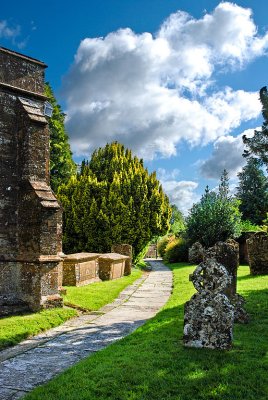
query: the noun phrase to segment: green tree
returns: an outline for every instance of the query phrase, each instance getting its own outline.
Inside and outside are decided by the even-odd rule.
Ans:
[[[242,220],[249,220],[253,224],[260,225],[265,218],[268,208],[268,181],[256,160],[252,158],[249,158],[246,165],[238,175],[239,181],[239,185],[237,188],[237,192],[236,197],[240,200],[240,204],[239,208],[242,214]]]
[[[213,245],[218,241],[223,241],[231,237],[237,237],[240,233],[240,222],[239,201],[231,197],[229,193],[228,175],[226,171],[224,171],[221,178],[218,192],[212,191],[207,187],[199,203],[194,204],[190,211],[189,215],[186,219],[187,228],[186,232],[190,243],[198,241],[207,248]]]
[[[50,138],[50,184],[53,190],[56,192],[60,184],[66,183],[69,180],[70,176],[76,173],[76,166],[72,158],[72,154],[70,148],[68,135],[66,132],[64,125],[64,120],[65,116],[61,109],[62,108],[58,105],[50,85],[46,82],[45,89],[45,94],[47,97],[53,108],[53,112],[52,116],[49,120]]]
[[[268,95],[267,88],[265,85],[260,91],[260,101],[262,105],[262,113],[264,120],[261,130],[254,130],[254,137],[248,138],[245,134],[243,137],[243,141],[246,145],[247,149],[245,150],[243,155],[244,157],[255,156],[260,162],[262,164],[266,165],[268,171]]]
[[[182,213],[175,204],[173,204],[171,205],[172,213],[170,221],[171,229],[170,227],[170,232],[175,233],[173,234],[177,235],[185,231],[185,222],[184,217]]]
[[[130,150],[126,149],[121,144],[114,142],[94,152],[90,161],[82,163],[81,173],[70,179],[68,183],[60,186],[58,192],[58,196],[64,208],[64,238],[63,243],[65,252],[82,251],[101,252],[110,251],[111,245],[115,243],[128,243],[132,245],[134,250],[134,255],[136,259],[145,247],[154,237],[166,234],[169,229],[169,222],[171,215],[171,210],[168,199],[164,193],[155,173],[149,174],[143,165],[143,161],[133,156]]]

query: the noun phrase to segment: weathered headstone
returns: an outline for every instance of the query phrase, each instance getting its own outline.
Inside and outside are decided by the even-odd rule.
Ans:
[[[46,105],[46,98],[44,94],[44,72],[46,65],[39,61],[26,56],[0,47],[0,199],[0,314],[6,314],[25,309],[37,310],[43,307],[60,306],[62,301],[58,293],[58,268],[61,262],[61,245],[62,211],[54,195],[49,186],[49,133],[45,110]]]
[[[128,244],[114,244],[113,246],[112,244],[111,252],[121,254],[129,257],[125,262],[125,266],[124,275],[129,275],[131,274],[132,262],[132,246]]]
[[[200,242],[195,242],[189,249],[188,253],[188,257],[189,263],[194,264],[198,264],[204,261],[204,249]]]
[[[242,232],[241,236],[238,238],[236,238],[236,240],[239,244],[239,260],[240,264],[246,263],[244,264],[249,264],[248,252],[247,239],[251,238],[255,233],[256,232]]]
[[[257,232],[248,239],[247,240],[248,251],[250,271],[251,275],[259,275],[268,274],[268,234],[265,232]]]
[[[231,280],[224,291],[227,296],[235,308],[235,322],[246,323],[248,322],[248,316],[247,312],[243,308],[245,301],[243,297],[237,293],[237,271],[239,264],[239,245],[234,239],[229,239],[224,242],[218,242],[212,247],[206,250],[204,255],[205,260],[212,259],[223,265],[227,270],[231,278]]]
[[[200,264],[195,270],[191,279],[197,291],[185,305],[183,342],[186,347],[221,349],[230,349],[232,344],[234,315],[234,308],[227,297],[223,292],[230,283],[231,279],[225,267],[214,260],[210,259]]]

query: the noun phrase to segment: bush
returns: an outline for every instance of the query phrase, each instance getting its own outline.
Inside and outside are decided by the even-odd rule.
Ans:
[[[183,262],[188,261],[188,247],[189,249],[188,242],[183,238],[175,238],[175,239],[168,243],[166,247],[164,258],[164,261],[169,263],[178,262]]]
[[[218,241],[224,241],[228,238],[232,238],[239,237],[241,231],[240,227],[241,219],[241,214],[239,211],[239,201],[231,197],[229,192],[227,172],[225,171],[221,179],[221,183],[219,187],[218,193],[211,191],[207,188],[199,203],[194,204],[190,211],[189,215],[186,220],[187,224],[187,236],[191,244],[198,241],[206,248],[213,246]]]
[[[165,236],[163,237],[158,241],[157,246],[157,252],[159,256],[163,258],[165,254],[166,247],[170,240],[169,236]]]
[[[241,232],[258,232],[262,230],[263,229],[259,226],[254,224],[250,221],[248,220],[244,220],[243,222],[242,220],[240,226]]]

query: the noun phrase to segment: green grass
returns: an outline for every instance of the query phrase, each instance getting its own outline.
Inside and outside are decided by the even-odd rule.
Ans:
[[[68,308],[45,310],[35,313],[0,318],[0,350],[13,345],[17,344],[23,340],[63,323],[67,320],[78,315],[76,310]],[[112,281],[95,283],[82,287],[67,287],[67,294],[64,298],[64,301],[88,310],[97,310],[103,306],[113,301],[125,287],[131,284],[142,275],[141,269],[133,269],[131,275]]]
[[[15,316],[5,317],[0,319],[0,350],[9,346],[14,345],[25,339],[51,328],[57,326],[61,324],[72,317],[76,316],[77,314],[76,310],[65,308],[59,308],[55,309],[45,310],[35,313]]]
[[[26,396],[26,400],[58,400],[62,399],[97,400],[165,400],[169,399],[180,400],[268,400],[268,276],[251,277],[247,267],[239,267],[238,291],[246,297],[248,310],[251,316],[250,325],[236,325],[234,332],[234,348],[229,351],[184,348],[182,344],[183,316],[184,303],[195,292],[192,285],[187,278],[194,268],[182,263],[170,265],[174,273],[174,291],[169,301],[156,317],[137,330],[133,334],[80,362],[44,386],[36,389]]]
[[[66,287],[67,291],[67,295],[63,296],[65,303],[72,304],[81,308],[94,311],[99,309],[105,305],[113,301],[125,287],[131,284],[142,275],[141,269],[132,269],[131,275],[122,277],[122,278],[111,281],[106,281],[94,283],[85,286],[79,287]]]

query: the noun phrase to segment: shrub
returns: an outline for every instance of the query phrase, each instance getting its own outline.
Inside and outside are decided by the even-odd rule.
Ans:
[[[199,203],[194,204],[190,211],[189,215],[186,220],[187,224],[187,235],[191,243],[198,241],[206,248],[213,246],[218,241],[224,241],[228,238],[234,238],[239,236],[241,232],[240,228],[241,214],[239,211],[239,201],[233,198],[229,194],[227,171],[224,171],[219,188],[218,193],[211,191],[207,188]]]
[[[257,232],[262,230],[263,229],[259,226],[254,224],[250,221],[248,220],[244,220],[243,222],[242,220],[240,226],[241,232]]]
[[[170,240],[168,236],[165,236],[163,237],[158,241],[157,246],[157,252],[159,256],[163,258],[165,254],[166,247]]]
[[[164,257],[164,261],[169,263],[178,262],[183,262],[188,261],[188,247],[189,249],[188,242],[183,238],[174,238],[174,240],[173,240],[167,244]]]

